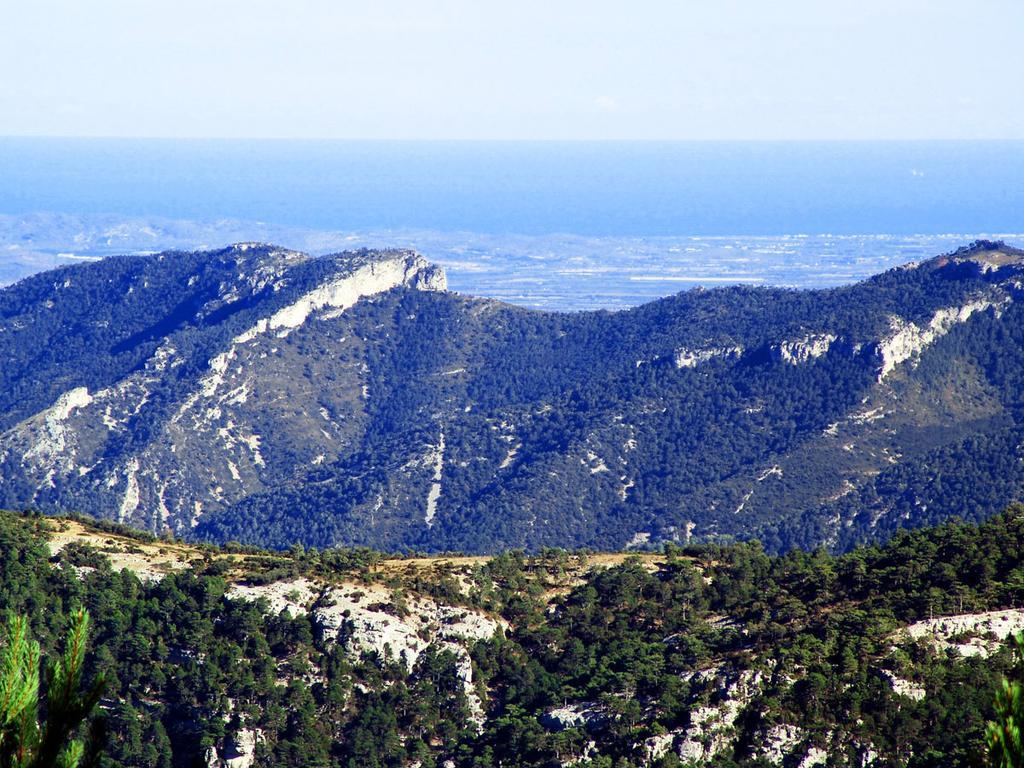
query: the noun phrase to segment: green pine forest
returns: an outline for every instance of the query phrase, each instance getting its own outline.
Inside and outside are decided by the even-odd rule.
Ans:
[[[102,675],[107,685],[97,713],[107,732],[104,765],[160,767],[204,765],[210,747],[221,748],[241,726],[259,731],[255,766],[534,768],[572,764],[585,768],[683,765],[674,749],[652,758],[648,744],[692,726],[697,711],[722,704],[722,680],[755,680],[731,728],[727,746],[706,763],[721,766],[765,766],[764,745],[770,728],[793,726],[802,750],[823,749],[831,766],[965,766],[985,764],[985,722],[993,718],[993,695],[1014,664],[1009,644],[994,645],[991,655],[970,657],[898,634],[901,628],[928,617],[1018,607],[1024,600],[1024,507],[1015,506],[981,525],[958,523],[898,534],[888,543],[834,556],[823,551],[768,555],[758,542],[668,548],[659,559],[632,557],[611,568],[591,566],[592,553],[547,550],[529,557],[515,550],[481,561],[460,576],[442,560],[429,569],[380,570],[383,555],[367,550],[303,550],[274,553],[239,547],[197,546],[190,568],[153,581],[113,570],[101,547],[70,545],[52,558],[45,539],[60,521],[35,515],[0,514],[0,589],[6,611],[25,616],[46,653],[58,651],[72,612],[85,607],[93,619],[85,685]],[[331,642],[309,615],[274,614],[265,603],[226,598],[230,582],[262,584],[296,577],[386,585],[396,597],[386,609],[401,616],[406,598],[419,594],[505,618],[509,630],[470,646],[474,685],[485,710],[482,724],[475,725],[453,654],[439,646],[427,649],[411,670],[394,658],[348,652],[343,635]],[[554,726],[548,712],[584,702],[596,715],[583,724]],[[896,693],[893,676],[924,692],[920,697]],[[108,523],[94,530],[126,532]]]

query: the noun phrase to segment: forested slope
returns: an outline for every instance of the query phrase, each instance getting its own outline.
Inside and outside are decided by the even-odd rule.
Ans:
[[[769,556],[756,544],[693,547],[609,566],[601,557],[552,551],[531,559],[513,552],[482,560],[387,560],[371,551],[293,549],[289,555],[190,547],[55,519],[0,514],[0,590],[8,609],[29,615],[36,635],[52,650],[72,606],[84,605],[94,617],[90,673],[104,672],[111,681],[102,705],[110,731],[110,765],[346,766],[356,768],[429,766],[484,767],[738,765],[977,766],[995,687],[1011,660],[1001,638],[1024,625],[1024,509],[1016,507],[980,526],[957,523],[895,536],[888,545],[835,556],[822,552]],[[141,576],[109,566],[132,557]]]
[[[837,550],[957,516],[980,522],[1024,495],[1024,462],[1017,461],[1024,423],[1020,405],[1024,391],[1024,253],[1000,243],[982,242],[845,288],[815,291],[735,287],[682,293],[624,312],[545,313],[449,293],[441,272],[410,251],[359,252],[315,258],[269,246],[244,244],[216,251],[116,259],[45,273],[0,291],[0,351],[9,362],[0,375],[0,502],[12,508],[85,513],[195,540],[238,541],[274,547],[360,545],[390,550],[491,552],[552,546],[612,549],[757,538],[772,552],[824,546]]]

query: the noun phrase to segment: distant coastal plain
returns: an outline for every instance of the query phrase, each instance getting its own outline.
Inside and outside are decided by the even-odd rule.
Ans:
[[[241,241],[275,242],[316,254],[361,247],[411,247],[446,267],[452,289],[545,310],[619,309],[694,286],[732,284],[823,287],[850,283],[893,266],[933,255],[980,237],[996,237],[1021,245],[1024,219],[1024,142],[417,142],[161,140],[0,138],[0,285],[42,269],[117,253],[210,247]]]

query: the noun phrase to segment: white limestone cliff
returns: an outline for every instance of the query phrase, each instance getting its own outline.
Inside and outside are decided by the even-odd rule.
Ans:
[[[14,429],[20,431],[27,446],[22,456],[23,465],[32,465],[48,473],[48,480],[52,483],[53,473],[68,474],[75,465],[76,443],[74,433],[67,423],[73,412],[92,404],[93,398],[86,387],[76,387],[62,394],[52,406],[27,420]]]
[[[762,678],[761,673],[751,670],[745,670],[738,673],[721,674],[718,669],[712,668],[694,676],[695,680],[713,684],[718,690],[716,695],[717,703],[696,707],[690,711],[690,726],[684,730],[675,745],[676,754],[684,761],[706,761],[723,751],[731,744],[735,734],[735,724],[741,712],[760,689]]]
[[[251,768],[255,763],[257,745],[265,739],[262,729],[246,728],[241,728],[226,738],[223,749],[219,750],[214,745],[208,748],[205,755],[207,768]]]
[[[798,365],[822,356],[828,353],[832,346],[838,339],[837,335],[830,333],[811,334],[799,339],[789,340],[774,344],[769,347],[769,352],[773,360],[792,365]]]
[[[432,527],[437,510],[437,506],[441,496],[445,451],[445,436],[443,426],[440,431],[438,442],[428,456],[425,462],[433,469],[431,484],[427,495],[424,521],[427,527]]]
[[[924,640],[931,643],[940,651],[953,650],[963,656],[975,656],[986,657],[999,648],[1009,637],[1024,631],[1024,608],[1007,610],[960,614],[923,620],[910,625],[896,635],[896,639]]]
[[[716,359],[738,359],[742,356],[744,349],[739,346],[722,346],[718,347],[697,348],[693,349],[681,347],[674,351],[673,360],[676,368],[694,368],[700,365]]]
[[[895,316],[890,318],[891,334],[878,342],[876,353],[880,362],[878,381],[882,381],[899,365],[917,356],[927,347],[945,335],[957,325],[967,321],[975,313],[993,308],[998,312],[1005,302],[996,302],[982,297],[961,306],[944,308],[935,312],[930,320],[922,326]]]
[[[483,723],[483,705],[476,691],[468,647],[478,640],[488,640],[507,629],[505,622],[478,611],[442,604],[420,595],[399,599],[389,588],[378,585],[351,584],[329,587],[303,578],[257,586],[233,585],[227,594],[232,599],[256,600],[262,598],[268,600],[268,612],[277,614],[283,610],[294,616],[309,613],[327,640],[343,642],[347,652],[356,658],[365,653],[404,663],[410,672],[422,654],[431,644],[450,652],[456,657],[456,670],[463,686],[474,722]]]

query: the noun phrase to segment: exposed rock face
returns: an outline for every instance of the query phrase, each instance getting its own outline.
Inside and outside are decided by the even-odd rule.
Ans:
[[[807,735],[799,727],[789,724],[772,725],[764,735],[763,741],[759,747],[759,751],[766,760],[775,765],[781,765],[785,759],[795,752],[800,743]]]
[[[440,604],[425,598],[417,598],[407,601],[407,614],[401,617],[384,611],[379,606],[391,605],[396,598],[388,589],[359,585],[333,589],[326,594],[325,605],[313,611],[326,636],[333,638],[344,636],[353,651],[362,652],[367,651],[398,659],[403,657],[411,670],[420,654],[433,640],[488,640],[504,628],[504,624],[479,613]]]
[[[894,693],[911,699],[915,701],[919,701],[926,697],[926,690],[922,687],[908,680],[899,677],[894,673],[884,669],[881,674],[889,681]]]
[[[226,742],[222,752],[213,746],[208,749],[206,755],[206,762],[207,768],[252,768],[255,762],[256,750],[257,745],[263,740],[263,732],[259,729],[242,728],[226,738]]]
[[[442,488],[441,483],[443,475],[445,445],[443,428],[442,428],[436,445],[429,458],[429,463],[433,470],[430,488],[427,496],[424,522],[430,528],[433,524]]]
[[[828,758],[828,752],[816,746],[811,746],[798,764],[798,768],[812,768],[812,766],[818,766],[825,765]]]
[[[312,290],[293,303],[279,310],[268,318],[261,320],[248,331],[235,339],[236,343],[245,343],[268,331],[276,331],[276,337],[286,337],[289,331],[304,324],[314,312],[324,310],[323,319],[332,319],[364,297],[371,296],[402,286],[423,290],[445,291],[447,287],[445,275],[439,267],[431,266],[420,256],[404,254],[372,261],[355,269],[349,274],[335,279]]]
[[[650,765],[673,751],[685,764],[713,765],[724,756],[729,755],[742,743],[739,719],[744,710],[761,691],[765,683],[761,673],[750,670],[735,672],[714,667],[693,676],[691,682],[697,691],[695,705],[690,711],[690,724],[686,727],[649,738],[641,745],[645,760],[644,765]],[[811,742],[811,734],[796,724],[775,724],[758,733],[749,745],[753,756],[775,766],[801,766],[805,768],[825,764],[829,752]],[[585,708],[567,707],[555,712],[562,713],[563,727],[579,727],[590,723],[580,716],[589,710]],[[560,721],[546,723],[552,730]]]
[[[808,733],[796,725],[788,724],[772,725],[765,733],[762,742],[757,745],[756,754],[774,766],[793,765],[799,768],[809,768],[826,764],[828,752],[815,745],[807,745]]]
[[[690,721],[687,727],[649,738],[640,746],[649,763],[659,759],[670,751],[674,751],[684,763],[708,764],[718,755],[732,749],[737,736],[736,722],[744,709],[759,692],[763,684],[762,673],[753,670],[727,671],[720,667],[713,667],[692,675],[691,681],[696,691],[694,704],[689,713]],[[606,708],[596,702],[581,702],[548,711],[541,719],[541,723],[550,730],[558,731],[574,728],[598,730],[607,724],[609,716]]]
[[[785,341],[770,346],[770,353],[773,359],[786,364],[797,365],[804,363],[827,354],[838,338],[836,334],[827,333],[825,334],[813,334],[800,339]]]
[[[262,738],[262,733],[257,729],[241,729],[232,736],[227,746],[223,762],[226,768],[251,768],[255,761],[256,746]]]
[[[905,628],[897,636],[911,639],[930,641],[940,650],[952,649],[964,656],[977,656],[986,657],[1003,645],[1007,638],[1024,631],[1024,609],[1007,610],[946,616],[917,622]]]
[[[880,366],[878,376],[880,381],[901,364],[918,356],[928,346],[946,334],[956,325],[965,322],[975,313],[992,308],[998,313],[1010,298],[1006,297],[997,302],[983,297],[959,306],[938,309],[926,325],[920,326],[897,316],[890,317],[891,334],[877,341],[873,346]],[[769,344],[766,351],[770,360],[789,365],[800,365],[821,357],[836,349],[845,354],[854,354],[860,351],[864,344],[851,344],[835,333],[812,333],[803,337]],[[677,368],[694,368],[715,359],[741,359],[745,350],[739,346],[721,346],[694,349],[682,347],[674,351],[673,359]]]
[[[951,307],[938,310],[924,327],[894,316],[891,320],[892,334],[877,343],[877,355],[880,361],[878,377],[879,381],[883,380],[899,365],[917,356],[928,346],[946,334],[955,326],[966,321],[975,313],[994,307],[998,311],[1002,304],[997,304],[987,299],[979,299],[957,307]]]
[[[743,353],[743,348],[739,346],[726,346],[698,349],[679,348],[675,351],[673,357],[674,364],[678,368],[692,368],[715,359],[739,359]]]
[[[226,593],[227,598],[251,601],[262,599],[267,601],[269,614],[278,615],[285,612],[293,618],[307,613],[308,607],[319,595],[323,589],[322,585],[317,584],[308,579],[302,578],[256,586],[241,584],[232,584]]]
[[[608,718],[606,710],[596,702],[585,702],[552,709],[540,718],[542,726],[554,731],[562,731],[574,728],[581,728],[587,730],[592,730],[600,727],[606,723]]]
[[[748,670],[733,674],[720,675],[715,668],[699,675],[695,679],[714,684],[717,703],[696,707],[690,711],[690,724],[675,745],[678,756],[684,761],[707,761],[731,745],[735,734],[734,726],[741,712],[760,688],[762,680],[760,673]]]
[[[474,721],[483,723],[483,706],[476,692],[468,647],[474,642],[489,639],[508,628],[505,622],[471,610],[442,604],[423,597],[409,598],[400,609],[399,601],[389,589],[374,585],[350,584],[332,587],[301,579],[258,586],[233,585],[228,594],[231,598],[251,600],[267,599],[270,613],[286,611],[293,616],[310,612],[326,638],[342,642],[349,653],[356,658],[365,653],[404,663],[411,672],[419,657],[431,644],[453,654]]]
[[[69,429],[66,423],[73,412],[91,404],[93,400],[86,387],[76,387],[60,396],[52,407],[29,419],[25,424],[26,437],[29,446],[23,455],[23,461],[46,473],[46,481],[52,485],[55,475],[69,473],[73,470],[75,451],[75,433]]]
[[[457,658],[457,670],[467,696],[474,721],[480,725],[483,721],[482,704],[474,688],[471,660],[467,648],[472,642],[490,639],[507,627],[504,623],[473,611],[440,604],[425,598],[408,600],[404,617],[383,611],[382,606],[393,605],[394,597],[388,590],[357,586],[331,590],[313,613],[326,637],[342,639],[351,653],[358,655],[368,652],[387,658],[403,661],[411,672],[424,650],[432,643],[451,653]]]
[[[669,732],[648,738],[644,743],[644,756],[646,763],[650,764],[660,759],[670,752],[673,744],[678,736],[678,732]]]

